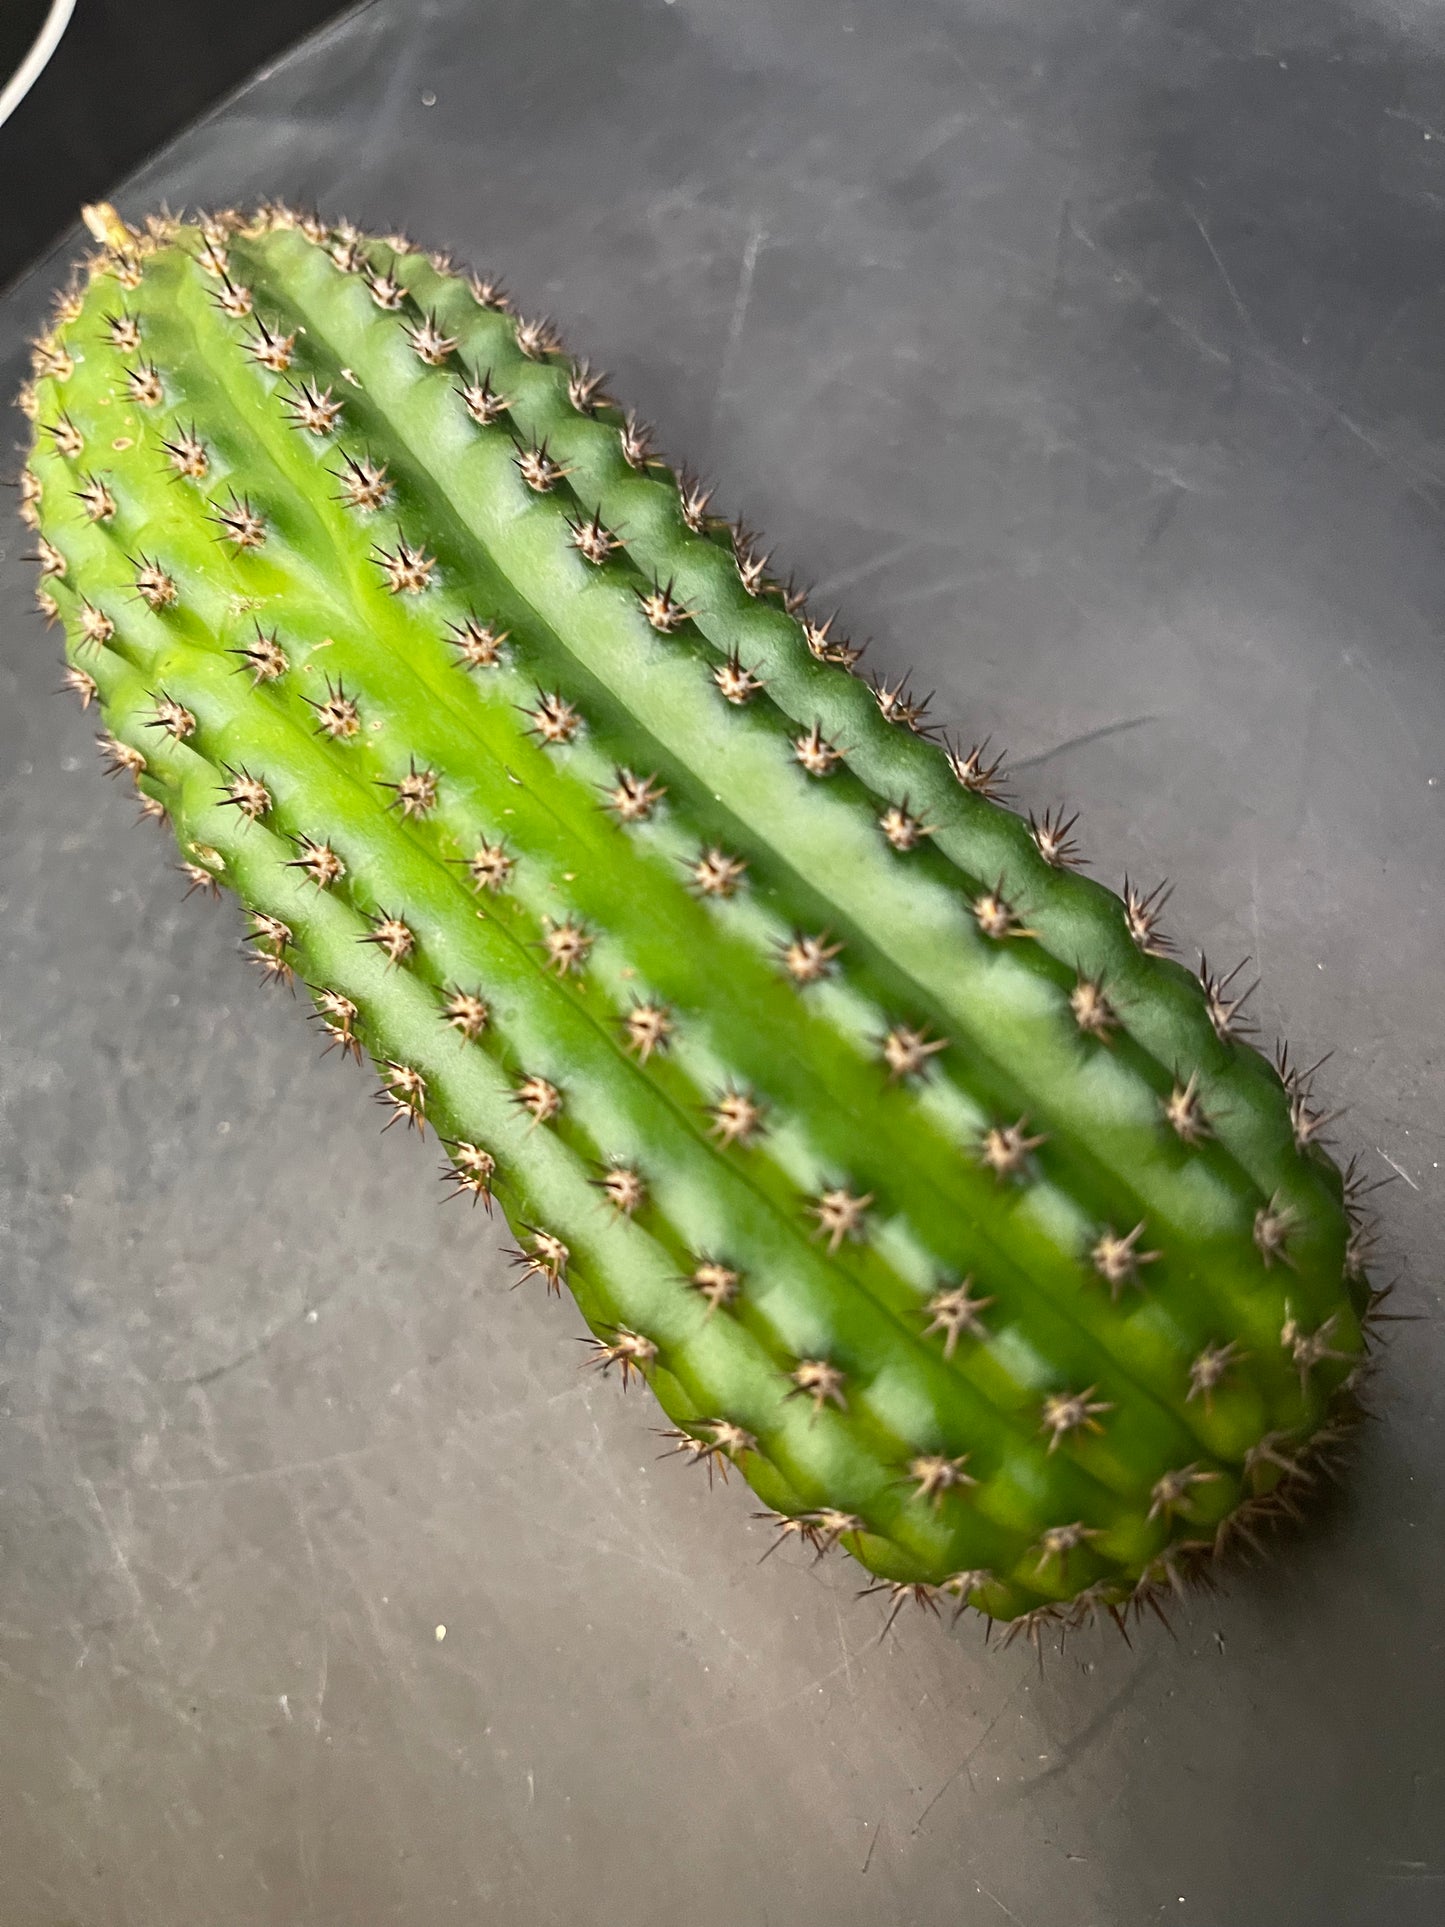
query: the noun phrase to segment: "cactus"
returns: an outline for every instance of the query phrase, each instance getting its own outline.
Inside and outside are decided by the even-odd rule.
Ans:
[[[128,229],[108,207],[87,213],[100,247],[59,301],[21,401],[36,424],[21,510],[38,533],[42,609],[65,624],[68,687],[103,713],[105,758],[135,780],[144,816],[174,824],[190,888],[239,893],[261,975],[309,988],[328,1051],[375,1061],[388,1122],[437,1134],[453,1191],[507,1214],[517,1280],[578,1301],[599,1372],[648,1384],[668,1417],[667,1450],[754,1488],[783,1539],[852,1553],[890,1606],[970,1606],[1018,1631],[1141,1607],[1292,1502],[1352,1412],[1373,1307],[1360,1179],[1329,1158],[1311,1074],[1254,1048],[1239,975],[1185,970],[1159,927],[1165,890],[1112,892],[1082,875],[1072,817],[1014,813],[997,758],[937,732],[906,682],[861,677],[857,649],[773,575],[752,534],[713,515],[707,489],[664,466],[646,429],[499,288],[407,243],[275,208]]]

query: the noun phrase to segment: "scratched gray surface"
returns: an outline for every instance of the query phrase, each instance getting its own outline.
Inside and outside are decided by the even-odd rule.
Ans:
[[[1350,1146],[1388,1177],[1388,1258],[1408,1307],[1352,1482],[1278,1562],[1134,1640],[1086,1636],[1046,1665],[910,1614],[885,1641],[850,1567],[770,1560],[746,1496],[657,1461],[646,1405],[578,1376],[571,1310],[505,1289],[499,1229],[436,1203],[433,1152],[379,1136],[360,1073],[317,1062],[298,1007],[267,1001],[240,962],[234,911],[186,904],[164,847],[96,768],[90,721],[53,701],[54,645],[33,617],[16,525],[2,535],[4,1270],[0,1317],[0,1913],[7,1927],[311,1927],[577,1921],[634,1927],[1144,1927],[1416,1927],[1445,1920],[1439,1216],[1442,1187],[1445,373],[1445,40],[1427,8],[1030,2],[707,0],[405,5],[369,9],[260,80],[123,192],[127,209],[282,192],[491,262],[616,375],[621,388],[847,610],[886,666],[914,664],[944,716],[1010,745],[1027,802],[1079,801],[1101,873],[1177,876],[1173,927],[1217,957],[1262,963],[1261,1019],[1324,1051]],[[0,372],[10,384],[51,269],[0,305]]]

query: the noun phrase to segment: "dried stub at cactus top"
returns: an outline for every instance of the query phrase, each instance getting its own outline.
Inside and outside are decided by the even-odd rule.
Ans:
[[[1354,1199],[1324,1150],[1308,1078],[1278,1074],[1245,1037],[1238,980],[1193,977],[1165,955],[1159,892],[1116,895],[1078,873],[1072,818],[1024,819],[1000,805],[998,758],[935,741],[907,689],[860,680],[847,639],[773,578],[754,538],[719,521],[543,323],[519,319],[499,290],[408,247],[275,209],[135,233],[95,210],[99,247],[38,346],[24,403],[36,427],[21,509],[37,532],[43,609],[64,622],[71,688],[102,706],[106,757],[177,830],[187,878],[236,890],[265,976],[310,988],[331,1047],[373,1056],[391,1119],[437,1134],[456,1192],[503,1206],[519,1243],[519,1277],[576,1295],[603,1372],[647,1381],[695,1459],[735,1465],[790,1534],[854,1554],[898,1605],[947,1599],[1021,1626],[1140,1602],[1283,1503],[1347,1413],[1371,1301]]]

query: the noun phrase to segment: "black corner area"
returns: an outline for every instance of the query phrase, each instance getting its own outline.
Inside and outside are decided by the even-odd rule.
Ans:
[[[81,0],[51,62],[0,132],[0,179],[6,183],[5,219],[0,226],[0,287],[9,282],[71,222],[80,203],[105,192],[142,160],[247,78],[254,69],[342,10],[334,0],[248,0],[240,6],[218,0]],[[47,0],[9,0],[0,10],[0,87],[24,58],[49,12]]]

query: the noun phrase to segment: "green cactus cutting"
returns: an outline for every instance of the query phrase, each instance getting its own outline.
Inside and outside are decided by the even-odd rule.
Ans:
[[[1309,1073],[1254,1047],[1240,977],[1184,969],[1159,928],[1163,890],[1114,893],[1082,874],[1071,819],[1006,808],[998,760],[934,730],[906,683],[863,678],[856,648],[773,575],[753,536],[713,515],[707,489],[671,470],[596,374],[491,284],[407,243],[274,208],[129,229],[110,208],[87,211],[99,248],[58,302],[21,402],[35,423],[21,510],[38,534],[42,609],[65,625],[68,687],[103,713],[105,758],[136,781],[144,815],[173,824],[191,886],[240,895],[261,974],[309,990],[327,1049],[375,1062],[388,1121],[436,1133],[453,1189],[507,1215],[518,1284],[577,1300],[600,1372],[648,1385],[668,1417],[667,1449],[754,1488],[783,1539],[853,1554],[890,1606],[965,1604],[1018,1630],[1142,1606],[1288,1507],[1351,1414],[1374,1306],[1361,1179],[1331,1161]]]

